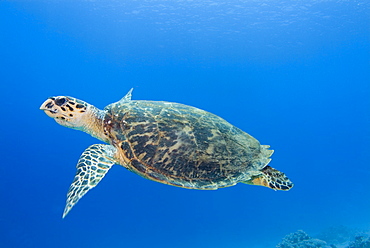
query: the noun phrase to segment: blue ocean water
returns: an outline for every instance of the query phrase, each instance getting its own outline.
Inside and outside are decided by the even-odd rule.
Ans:
[[[358,230],[370,231],[370,3],[365,0],[301,0],[297,1],[237,0],[226,1],[202,0],[79,1],[1,1],[0,6],[0,70],[1,138],[0,195],[2,199],[0,223],[0,247],[8,248],[45,247],[83,247],[110,248],[131,247],[192,248],[215,247],[247,248],[274,247],[287,234],[301,229],[316,235],[328,227],[341,225]],[[112,168],[102,182],[82,199],[65,219],[61,218],[68,188],[73,179],[78,158],[89,145],[101,142],[84,133],[59,126],[38,109],[42,102],[52,95],[68,95],[82,99],[100,108],[120,99],[130,88],[134,88],[133,99],[163,100],[188,104],[217,114],[274,149],[271,166],[285,172],[296,185],[290,192],[278,192],[262,187],[240,185],[215,191],[200,191],[177,188],[146,180],[117,165]]]

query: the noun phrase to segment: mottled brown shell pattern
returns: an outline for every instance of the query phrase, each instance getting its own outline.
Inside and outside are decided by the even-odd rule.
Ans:
[[[109,138],[111,144],[118,148],[119,152],[116,156],[117,162],[132,171],[146,178],[163,183],[186,188],[203,189],[215,189],[234,185],[239,182],[248,180],[253,176],[259,175],[261,170],[270,160],[262,150],[264,149],[256,139],[230,124],[223,119],[211,113],[192,107],[176,103],[147,101],[129,101],[113,103],[105,108],[107,112],[104,121],[104,127],[105,133]]]

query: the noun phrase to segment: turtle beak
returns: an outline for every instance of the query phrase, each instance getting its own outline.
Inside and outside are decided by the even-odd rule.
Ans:
[[[55,102],[54,102],[53,98],[49,98],[40,106],[40,110],[43,110],[49,117],[53,117],[53,113],[54,115],[57,111],[57,108],[53,107],[55,106]]]
[[[44,101],[40,107],[40,110],[48,110],[48,107],[49,109],[52,103],[53,105],[52,101],[53,102],[49,97],[45,102]]]

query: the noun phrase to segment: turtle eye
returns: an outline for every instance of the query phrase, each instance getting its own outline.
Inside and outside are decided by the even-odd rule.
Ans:
[[[61,106],[66,102],[66,99],[64,98],[58,98],[60,99],[56,99],[55,102],[56,105]]]

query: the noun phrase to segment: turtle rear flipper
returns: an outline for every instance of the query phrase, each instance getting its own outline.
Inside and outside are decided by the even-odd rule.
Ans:
[[[116,150],[113,146],[100,144],[95,144],[87,148],[82,154],[78,162],[77,167],[77,171],[74,180],[70,186],[67,196],[66,206],[64,210],[63,217],[64,218],[72,208],[87,192],[98,184],[109,170],[115,163],[112,158]]]
[[[244,183],[252,185],[258,185],[268,187],[275,190],[282,190],[286,191],[291,189],[294,185],[286,176],[284,173],[277,170],[269,166],[267,166],[261,171],[263,174],[257,176],[247,181],[243,182]]]

